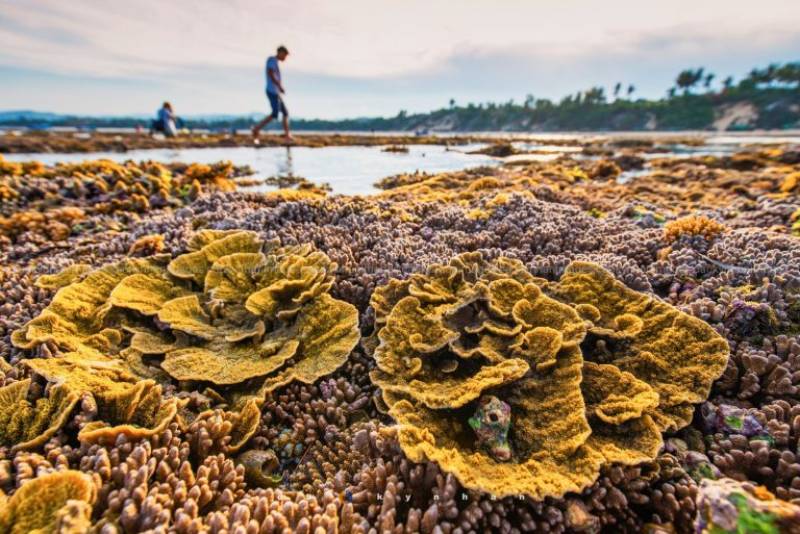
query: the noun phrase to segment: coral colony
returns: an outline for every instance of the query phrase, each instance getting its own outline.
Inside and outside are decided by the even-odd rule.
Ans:
[[[800,153],[782,149],[751,149],[731,156],[662,157],[646,144],[584,145],[583,156],[434,175],[412,174],[383,179],[378,194],[365,197],[332,196],[307,182],[265,193],[249,192],[247,170],[228,164],[194,165],[98,161],[58,165],[0,162],[0,532],[348,533],[619,532],[800,532],[800,238]]]

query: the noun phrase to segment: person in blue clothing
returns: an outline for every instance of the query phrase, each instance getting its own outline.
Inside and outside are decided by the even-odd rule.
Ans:
[[[157,113],[157,118],[151,124],[151,133],[156,132],[160,132],[168,137],[172,137],[177,134],[176,117],[171,106],[170,102],[164,102],[162,106]]]
[[[253,128],[252,133],[256,143],[261,130],[271,121],[278,118],[282,113],[282,122],[286,141],[292,141],[289,128],[289,114],[281,95],[286,93],[282,83],[279,62],[285,61],[289,54],[288,49],[284,46],[279,46],[275,56],[270,56],[266,62],[266,94],[271,106],[271,114],[267,116]]]

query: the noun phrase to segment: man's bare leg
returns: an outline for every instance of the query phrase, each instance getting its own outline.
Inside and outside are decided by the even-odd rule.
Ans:
[[[290,133],[289,124],[289,120],[288,116],[284,115],[283,118],[283,122],[284,136],[287,142],[288,141],[293,141],[293,138]]]
[[[270,115],[268,115],[254,127],[253,126],[252,133],[253,137],[257,140],[261,130],[274,118]]]

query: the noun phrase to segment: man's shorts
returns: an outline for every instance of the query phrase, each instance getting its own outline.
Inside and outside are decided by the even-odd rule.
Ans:
[[[288,117],[288,112],[285,105],[283,101],[278,94],[269,92],[266,93],[270,103],[272,112],[271,113],[272,118],[277,119],[280,113],[278,112],[283,113],[284,117]]]

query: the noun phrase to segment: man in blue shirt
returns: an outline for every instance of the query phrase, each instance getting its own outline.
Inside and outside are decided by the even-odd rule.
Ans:
[[[288,112],[284,103],[280,95],[286,93],[282,84],[279,63],[285,60],[289,53],[285,46],[279,46],[275,56],[270,56],[266,62],[266,94],[271,106],[271,114],[267,116],[253,128],[252,133],[256,144],[258,144],[258,137],[262,129],[273,119],[277,119],[281,112],[283,116],[282,122],[286,141],[292,141],[289,129],[289,123]]]

